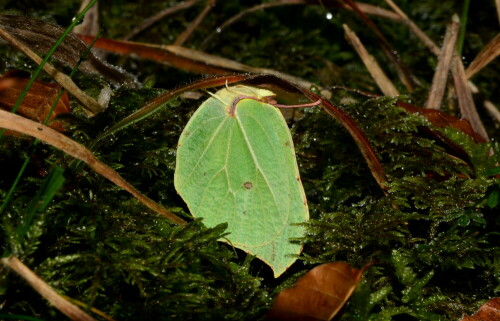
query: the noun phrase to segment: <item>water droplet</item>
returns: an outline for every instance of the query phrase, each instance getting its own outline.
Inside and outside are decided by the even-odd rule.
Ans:
[[[333,17],[332,13],[328,12],[326,15],[326,19],[329,20],[331,20]]]
[[[217,33],[221,33],[222,29],[219,27],[217,27],[216,30]]]

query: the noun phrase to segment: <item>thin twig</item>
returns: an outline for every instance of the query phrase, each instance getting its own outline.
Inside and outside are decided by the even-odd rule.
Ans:
[[[46,72],[51,76],[64,88],[79,101],[88,112],[93,115],[102,111],[103,109],[96,100],[88,95],[77,86],[70,77],[59,71],[52,65],[47,62],[43,67]],[[42,58],[21,42],[14,38],[0,26],[0,36],[9,42],[13,46],[21,51],[32,60],[38,64],[42,63]]]
[[[204,49],[213,37],[248,14],[277,6],[292,5],[308,5],[315,4],[320,5],[320,2],[316,2],[310,3],[310,1],[304,0],[278,0],[276,1],[259,4],[241,11],[216,28],[216,33],[211,34],[203,41],[199,47],[200,50]],[[366,14],[378,16],[393,20],[401,20],[398,15],[390,11],[377,6],[365,3],[356,2],[357,6]],[[340,1],[337,5],[345,9],[353,11],[352,7]]]
[[[370,28],[373,33],[378,37],[379,41],[384,53],[389,59],[392,63],[396,70],[398,76],[400,80],[409,92],[413,92],[414,89],[410,75],[410,73],[408,69],[399,58],[397,52],[392,47],[387,39],[382,32],[378,27],[359,7],[353,0],[342,0],[351,7]]]
[[[76,26],[73,30],[74,33],[87,35],[90,36],[96,36],[99,32],[99,16],[98,1],[92,8],[87,11],[84,18],[82,23]],[[79,10],[79,12],[83,11],[85,7],[89,4],[91,0],[83,0]]]
[[[70,319],[77,321],[97,321],[72,303],[66,300],[53,289],[30,269],[20,261],[17,257],[11,256],[11,257],[1,259],[3,264],[14,271],[20,276],[36,291]]]
[[[451,68],[454,81],[455,89],[457,95],[462,116],[470,121],[472,128],[478,133],[487,139],[488,136],[476,109],[473,101],[471,89],[471,83],[467,82],[467,77],[461,60],[458,56],[453,58],[452,64],[452,68]],[[424,37],[429,40],[425,40],[418,34],[424,34],[416,32],[418,28],[410,28],[429,48],[434,54],[436,51],[434,47],[438,48],[428,37]],[[400,10],[394,10],[404,19],[408,17]],[[471,77],[476,71],[468,71]],[[488,54],[487,57],[491,57],[491,54]],[[485,47],[482,52],[486,50]],[[500,0],[496,1],[500,3]],[[477,57],[475,60],[479,60]],[[478,70],[482,67],[481,65]]]
[[[500,0],[495,0],[496,7],[497,11],[497,14],[499,22],[500,24]]]
[[[0,127],[19,132],[37,138],[46,143],[51,145],[80,160],[86,163],[96,172],[131,194],[146,206],[175,223],[181,225],[188,224],[183,220],[146,196],[141,193],[134,187],[126,181],[116,172],[111,168],[96,158],[92,152],[82,145],[74,141],[62,134],[48,127],[15,114],[5,111],[0,110]]]
[[[496,106],[490,101],[489,100],[485,100],[483,103],[483,104],[485,108],[491,115],[495,121],[499,124],[500,124],[500,112]]]
[[[466,118],[470,123],[475,132],[483,136],[484,138],[489,139],[485,128],[480,118],[474,103],[471,90],[469,85],[468,85],[463,64],[459,56],[455,55],[453,60],[452,69],[452,73],[454,81],[455,89],[462,117]]]
[[[402,19],[415,34],[429,49],[429,50],[438,57],[441,51],[439,47],[406,15],[392,0],[385,0],[388,4]]]
[[[134,37],[148,27],[167,16],[181,10],[186,9],[192,6],[202,0],[189,0],[181,3],[175,6],[167,8],[161,11],[155,15],[147,19],[139,26],[135,28],[128,34],[122,40],[128,40]]]
[[[368,52],[354,32],[345,24],[344,25],[345,35],[350,44],[352,45],[362,60],[371,75],[382,92],[387,96],[395,96],[400,95],[398,91],[384,72],[380,67],[373,56],[368,53]]]
[[[481,50],[468,67],[466,71],[466,76],[468,80],[472,77],[495,58],[500,55],[500,32]]]
[[[208,0],[206,5],[202,11],[195,19],[178,37],[175,41],[174,44],[180,46],[184,44],[184,43],[203,20],[210,11],[215,4],[216,0]]]
[[[441,52],[438,59],[438,63],[434,75],[426,106],[426,108],[440,110],[442,100],[446,86],[450,66],[455,49],[460,23],[458,15],[453,15],[451,22],[448,24],[445,35]]]

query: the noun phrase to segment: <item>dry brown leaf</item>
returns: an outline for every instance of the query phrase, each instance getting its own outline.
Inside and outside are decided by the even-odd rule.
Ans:
[[[343,262],[337,262],[319,265],[297,280],[295,285],[280,292],[275,300],[271,309],[267,314],[266,319],[276,321],[280,320],[297,321],[330,320],[335,317],[351,296],[359,281],[364,271],[371,263],[358,270]]]
[[[459,321],[496,321],[500,320],[500,298],[494,298],[489,301],[481,306],[477,313],[472,316],[465,316]]]
[[[57,83],[43,83],[39,81],[35,81],[20,105],[16,112],[30,119],[43,123],[47,116],[61,88]],[[9,111],[13,108],[20,94],[23,90],[29,80],[29,74],[22,71],[10,71],[3,74],[0,78],[0,108]],[[50,122],[57,116],[62,114],[71,112],[69,101],[69,97],[65,91],[58,101],[49,119],[49,126],[59,131],[63,131],[63,123],[57,120]]]

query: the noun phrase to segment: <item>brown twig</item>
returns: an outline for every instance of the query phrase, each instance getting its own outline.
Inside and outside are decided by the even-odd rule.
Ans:
[[[25,265],[16,257],[10,256],[10,257],[1,259],[3,264],[14,271],[20,276],[35,290],[43,297],[69,318],[76,321],[97,321],[72,303],[66,300],[53,289],[30,269]]]
[[[466,75],[467,79],[471,78],[484,67],[488,64],[494,59],[500,55],[500,32],[481,50],[468,67],[466,71]]]
[[[184,43],[203,20],[210,11],[215,4],[216,0],[207,0],[207,3],[202,11],[195,19],[178,37],[173,44],[174,45],[182,46]]]
[[[397,13],[408,26],[414,33],[417,37],[421,39],[425,46],[429,48],[429,50],[437,56],[439,56],[441,51],[439,47],[406,15],[392,0],[385,0],[388,5]]]
[[[186,9],[192,6],[202,0],[189,0],[181,3],[175,6],[167,8],[161,11],[155,15],[147,19],[139,26],[135,28],[128,34],[122,40],[128,40],[134,37],[148,27],[167,16],[181,10]]]
[[[64,88],[79,101],[86,110],[92,115],[96,114],[102,111],[103,109],[96,100],[88,95],[75,84],[70,77],[59,71],[55,67],[49,63],[46,63],[43,68],[51,76]],[[42,63],[42,59],[34,52],[24,44],[13,37],[6,31],[0,27],[0,36],[9,42],[13,46],[21,51],[32,60],[38,64]]]
[[[359,7],[353,0],[342,0],[351,7],[360,17],[371,29],[380,40],[380,44],[385,54],[393,64],[397,72],[399,78],[403,84],[409,92],[413,92],[414,88],[410,77],[410,73],[406,66],[400,60],[397,55],[397,51],[393,50],[389,42],[381,31],[377,26]]]
[[[488,135],[476,109],[473,99],[471,90],[469,85],[468,85],[463,64],[462,65],[462,61],[458,55],[455,55],[453,60],[452,71],[454,82],[455,89],[457,96],[462,117],[466,118],[470,122],[473,129],[479,134],[488,140]]]
[[[474,131],[484,136],[487,140],[488,136],[476,109],[473,101],[471,89],[472,83],[468,83],[462,62],[459,57],[455,56],[452,60],[451,67],[456,92],[459,102],[459,106],[463,117],[469,120]],[[422,38],[421,33],[416,31],[419,27],[410,29],[425,43],[431,43],[428,46],[432,53],[436,53],[437,46],[428,37]],[[395,11],[401,15],[403,19],[407,16],[400,10]]]
[[[62,134],[48,127],[15,114],[0,110],[0,127],[22,133],[36,138],[63,151],[71,156],[80,160],[86,163],[96,172],[131,194],[146,206],[175,223],[181,225],[188,224],[183,220],[146,196],[141,193],[134,187],[126,181],[117,173],[111,168],[96,158],[92,152],[82,145],[74,141]]]
[[[76,26],[73,30],[74,33],[86,35],[91,36],[96,36],[99,32],[99,4],[97,1],[86,13],[82,23]],[[83,0],[80,7],[79,12],[80,12],[89,4],[91,0]]]
[[[498,108],[490,101],[489,100],[485,100],[483,104],[484,104],[485,109],[490,113],[495,121],[499,124],[500,124],[500,112]]]
[[[380,89],[386,96],[395,96],[400,95],[398,91],[384,72],[380,67],[373,56],[368,53],[368,52],[354,32],[344,23],[343,27],[345,31],[345,35],[350,44],[352,45],[362,60],[364,64]]]
[[[497,11],[497,14],[499,22],[500,24],[500,0],[495,0],[496,7]]]
[[[216,28],[217,33],[219,33],[223,30],[229,26],[233,24],[242,18],[246,15],[256,11],[258,11],[277,6],[290,5],[295,5],[306,4],[305,0],[279,0],[272,2],[259,4],[241,11],[232,17]],[[216,34],[212,33],[201,43],[199,48],[204,49],[210,41]]]
[[[366,3],[358,2],[356,2],[357,6],[365,13],[369,15],[376,16],[392,20],[396,20],[397,21],[402,19],[398,16],[398,15],[393,12],[389,10],[387,10],[381,7]],[[347,9],[352,10],[352,8],[351,8],[343,3],[342,2],[342,6]]]
[[[322,4],[314,0],[314,2],[306,0],[278,0],[276,1],[259,4],[241,11],[216,28],[217,33],[213,33],[206,38],[201,44],[199,48],[201,49],[205,48],[209,41],[216,35],[248,14],[258,11],[278,6],[291,5],[318,5]],[[356,3],[361,10],[367,14],[374,15],[394,20],[401,20],[401,18],[396,14],[380,7],[369,4],[356,2]],[[347,4],[336,1],[329,6],[338,6],[352,11],[353,9]],[[321,3],[326,6],[331,3]]]
[[[447,27],[440,55],[439,54],[438,63],[434,75],[426,106],[428,108],[440,110],[442,100],[446,86],[451,62],[454,53],[460,25],[459,17],[455,14]]]

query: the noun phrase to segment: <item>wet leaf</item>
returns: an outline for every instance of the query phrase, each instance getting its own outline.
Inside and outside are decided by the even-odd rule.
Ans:
[[[336,262],[319,265],[303,276],[291,287],[281,291],[275,300],[271,309],[268,313],[266,319],[275,321],[282,320],[301,321],[330,320],[338,314],[352,294],[361,278],[363,272],[371,263],[358,270],[351,267],[348,263],[342,262]]]
[[[282,274],[296,259],[303,247],[299,244],[290,243],[290,238],[302,237],[304,228],[295,224],[305,222],[309,217],[306,199],[300,180],[292,139],[286,122],[278,109],[262,101],[265,97],[275,95],[267,90],[239,85],[219,90],[215,95],[204,102],[191,118],[182,133],[178,145],[176,169],[174,179],[176,189],[185,201],[194,217],[202,217],[204,222],[209,228],[224,222],[228,223],[228,242],[262,260],[272,268],[276,277]]]
[[[57,83],[45,83],[37,81],[34,82],[16,113],[36,121],[43,123],[47,116],[61,88]],[[5,110],[10,111],[29,80],[29,74],[21,71],[10,71],[0,77],[0,108]],[[64,92],[56,105],[49,119],[49,126],[59,131],[63,131],[63,123],[57,120],[50,122],[58,115],[71,112],[68,94]]]
[[[500,298],[494,298],[489,301],[481,306],[477,313],[472,316],[465,316],[459,321],[494,321],[500,319]]]

